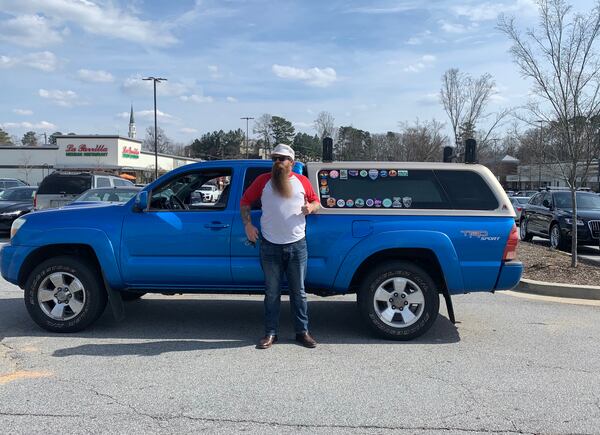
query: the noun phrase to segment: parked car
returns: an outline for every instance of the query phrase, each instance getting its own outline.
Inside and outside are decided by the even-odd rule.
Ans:
[[[513,196],[509,198],[512,204],[516,214],[515,221],[517,225],[519,225],[522,211],[525,205],[529,202],[530,198],[531,197],[517,197]]]
[[[521,190],[523,191],[519,191],[515,194],[512,196],[521,197],[531,197],[539,192],[541,190]]]
[[[205,184],[199,188],[196,192],[201,194],[202,200],[204,202],[215,202],[218,200],[220,192],[216,185],[210,184]]]
[[[57,208],[69,203],[86,191],[93,188],[132,187],[133,183],[116,176],[110,174],[78,172],[77,173],[63,171],[52,173],[43,179],[38,189],[34,202],[34,206],[36,210],[40,210],[50,208]]]
[[[9,232],[11,227],[15,219],[28,213],[33,210],[33,198],[37,187],[24,186],[26,187],[14,187],[3,190],[0,194],[0,232]]]
[[[124,203],[130,200],[137,192],[141,190],[140,187],[119,187],[107,188],[89,189],[69,204],[70,205],[95,202],[100,203],[105,202]]]
[[[491,292],[513,288],[520,281],[523,265],[516,259],[518,238],[512,206],[494,175],[483,165],[421,162],[312,162],[301,168],[319,197],[321,210],[306,217],[308,256],[306,291],[324,296],[356,293],[361,318],[373,331],[388,339],[409,340],[426,332],[437,319],[441,295],[445,298],[449,319],[454,322],[451,295],[475,292]],[[114,313],[123,313],[122,294],[165,293],[264,293],[264,277],[259,258],[259,249],[248,243],[238,204],[241,195],[256,178],[270,172],[272,163],[262,160],[200,162],[177,168],[147,186],[126,204],[79,205],[31,213],[14,221],[11,240],[0,250],[2,277],[24,289],[25,306],[33,320],[48,331],[73,332],[89,327],[102,314],[109,299]],[[221,180],[227,185],[215,204],[193,204],[190,194],[212,180]],[[252,203],[251,220],[260,229],[261,206]]]
[[[0,178],[0,193],[4,190],[9,188],[23,186],[27,186],[28,184],[21,180],[12,178]]]
[[[569,249],[571,242],[571,235],[573,220],[571,192],[562,190],[546,190],[538,193],[531,198],[521,213],[520,224],[520,239],[529,242],[534,235],[549,239],[551,247],[563,250]],[[600,238],[600,197],[593,192],[579,191],[576,193],[577,205],[577,238],[579,244],[588,245],[598,245]]]

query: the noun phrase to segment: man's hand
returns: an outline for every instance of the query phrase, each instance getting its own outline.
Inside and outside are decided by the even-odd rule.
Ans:
[[[249,240],[254,243],[257,241],[259,233],[257,228],[251,223],[247,223],[246,225],[245,223],[245,232],[248,240]]]
[[[304,197],[304,204],[301,208],[303,215],[307,215],[311,213],[312,211],[311,204],[308,203],[306,197]]]

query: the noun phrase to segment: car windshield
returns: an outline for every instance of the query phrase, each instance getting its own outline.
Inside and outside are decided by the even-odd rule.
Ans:
[[[577,208],[585,210],[586,209],[600,209],[600,196],[592,193],[581,193],[577,192]],[[571,193],[569,192],[554,193],[555,207],[560,208],[572,208]]]
[[[134,196],[139,191],[136,189],[118,189],[110,188],[108,189],[90,189],[74,201],[79,202],[117,202],[122,203],[126,202]]]
[[[0,193],[0,201],[33,201],[33,196],[35,192],[36,188],[10,188],[5,190]]]
[[[529,201],[530,197],[517,197],[519,198],[515,198],[518,203],[521,204],[527,204]]]

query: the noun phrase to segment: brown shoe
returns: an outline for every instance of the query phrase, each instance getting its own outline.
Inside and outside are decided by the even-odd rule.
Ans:
[[[267,335],[260,339],[260,340],[256,346],[257,349],[266,349],[271,347],[278,340],[277,335]]]
[[[300,342],[304,347],[310,348],[314,348],[317,346],[317,342],[314,339],[308,332],[303,332],[305,333],[296,334],[296,341]]]

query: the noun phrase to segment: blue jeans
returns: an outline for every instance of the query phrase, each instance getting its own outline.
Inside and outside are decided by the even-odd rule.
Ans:
[[[273,244],[261,237],[260,250],[261,265],[265,276],[265,283],[266,287],[264,303],[265,313],[265,335],[277,335],[279,327],[281,284],[283,273],[287,277],[291,310],[294,320],[294,326],[296,333],[303,333],[308,331],[308,325],[307,300],[304,285],[307,266],[307,247],[305,238],[289,244]]]

